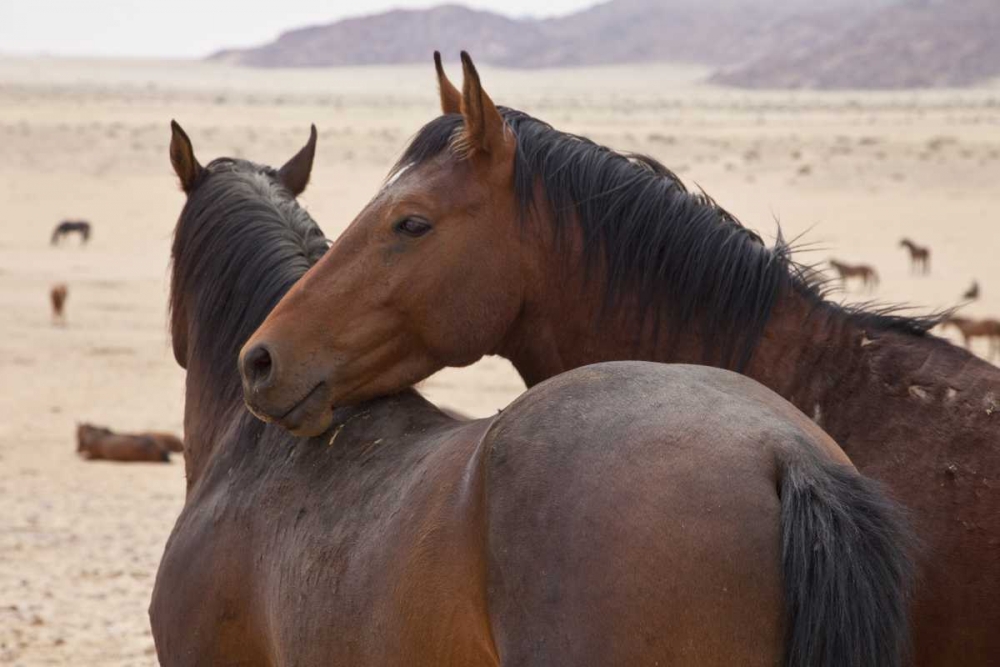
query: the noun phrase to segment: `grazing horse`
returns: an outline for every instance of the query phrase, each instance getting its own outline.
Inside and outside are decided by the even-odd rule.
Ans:
[[[877,272],[873,267],[864,264],[856,265],[850,265],[832,259],[828,262],[837,273],[846,289],[847,281],[850,278],[860,278],[863,286],[869,289],[875,289],[879,283],[879,278]]]
[[[907,248],[909,252],[911,260],[911,270],[915,273],[925,275],[930,272],[930,248],[918,245],[909,239],[905,238],[900,241],[899,246]]]
[[[165,449],[153,438],[145,435],[117,434],[106,428],[83,423],[77,426],[77,454],[88,460],[109,460],[125,462],[169,462],[169,451]]]
[[[162,665],[326,665],[431,667],[605,665],[898,666],[906,639],[906,536],[892,507],[872,482],[858,475],[831,439],[778,396],[740,375],[703,367],[619,361],[576,370],[535,387],[494,418],[462,422],[451,418],[410,390],[335,412],[328,431],[308,440],[254,419],[243,403],[237,363],[239,348],[283,294],[328,248],[321,231],[293,197],[304,187],[313,148],[278,171],[241,160],[219,159],[201,168],[186,136],[175,124],[171,156],[188,198],[175,231],[171,288],[171,332],[176,359],[187,370],[185,410],[187,497],[161,560],[149,612],[158,655]]]
[[[978,299],[980,295],[980,287],[978,281],[974,280],[972,284],[969,288],[963,295],[963,299],[970,301]]]
[[[424,126],[404,153],[391,178],[323,257],[278,304],[241,352],[245,392],[259,412],[304,434],[319,433],[332,422],[332,409],[398,391],[447,366],[464,366],[490,353],[509,358],[529,387],[570,369],[601,361],[631,359],[715,365],[740,371],[782,395],[829,432],[863,473],[883,481],[910,509],[924,543],[913,617],[918,667],[956,665],[983,667],[1000,664],[1000,408],[1000,370],[927,332],[937,321],[840,306],[826,300],[812,273],[790,260],[790,248],[780,239],[770,248],[707,197],[689,192],[675,176],[652,158],[622,155],[579,136],[569,135],[519,111],[494,107],[467,56],[461,94],[438,70],[444,115]]]
[[[62,237],[74,232],[80,234],[81,238],[81,243],[85,244],[89,239],[91,231],[91,224],[83,220],[67,220],[59,223],[54,230],[51,237],[51,244],[55,245],[60,241]]]
[[[64,308],[68,293],[68,287],[64,284],[60,283],[52,287],[50,291],[50,298],[52,310],[53,324],[65,324]]]
[[[972,338],[986,338],[989,344],[988,358],[1000,357],[1000,320],[988,319],[976,320],[964,317],[952,316],[942,321],[942,327],[953,326],[958,329],[962,336],[965,347],[971,350]]]

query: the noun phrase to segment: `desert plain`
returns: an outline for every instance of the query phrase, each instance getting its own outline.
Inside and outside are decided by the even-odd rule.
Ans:
[[[164,465],[85,462],[75,455],[75,424],[86,420],[123,430],[157,429],[182,433],[184,372],[173,360],[166,321],[171,233],[183,201],[167,156],[171,118],[184,125],[202,162],[228,155],[279,166],[305,142],[311,122],[320,129],[316,165],[302,200],[330,238],[335,238],[374,193],[411,136],[438,112],[435,81],[428,53],[428,65],[306,70],[253,70],[200,62],[0,58],[0,665],[155,665],[156,658],[146,612],[160,555],[184,499],[183,457]],[[1000,317],[1000,85],[972,89],[877,93],[753,92],[707,86],[701,68],[654,65],[542,71],[481,69],[493,99],[620,150],[651,153],[693,187],[700,187],[770,242],[780,228],[803,248],[796,258],[810,264],[836,259],[876,266],[882,285],[872,293],[850,284],[835,299],[911,304],[917,312],[957,306],[973,279],[981,283],[982,297],[961,310],[971,317]],[[468,368],[443,371],[419,387],[435,402],[478,416],[491,415],[519,394],[524,386],[507,362],[490,357]],[[75,237],[50,246],[52,228],[65,218],[87,218],[94,226],[91,242],[82,247]],[[914,276],[899,241],[904,235],[932,248],[930,276]],[[53,325],[47,293],[56,282],[69,285],[65,327]]]

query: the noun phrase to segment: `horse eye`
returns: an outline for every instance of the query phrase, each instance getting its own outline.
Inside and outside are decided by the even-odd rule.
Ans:
[[[432,228],[431,224],[424,220],[410,217],[402,219],[394,225],[394,229],[398,232],[413,237],[419,237],[429,232]]]

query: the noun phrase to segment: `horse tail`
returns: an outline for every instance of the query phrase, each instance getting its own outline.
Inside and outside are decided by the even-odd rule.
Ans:
[[[61,232],[61,225],[55,228],[52,234],[50,244],[52,245],[56,245],[60,236]]]
[[[913,573],[911,550],[914,542],[900,507],[887,498],[878,483],[861,476],[853,467],[817,459],[801,458],[785,464],[781,484],[782,551],[786,606],[786,667],[902,667],[909,656],[909,594]]]

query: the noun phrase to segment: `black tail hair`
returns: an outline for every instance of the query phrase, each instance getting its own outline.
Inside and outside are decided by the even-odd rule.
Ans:
[[[878,483],[864,477],[849,466],[805,458],[786,464],[780,489],[782,509],[783,560],[786,606],[786,667],[901,667],[909,659],[909,595],[913,577],[914,540],[901,508],[889,499]]]

